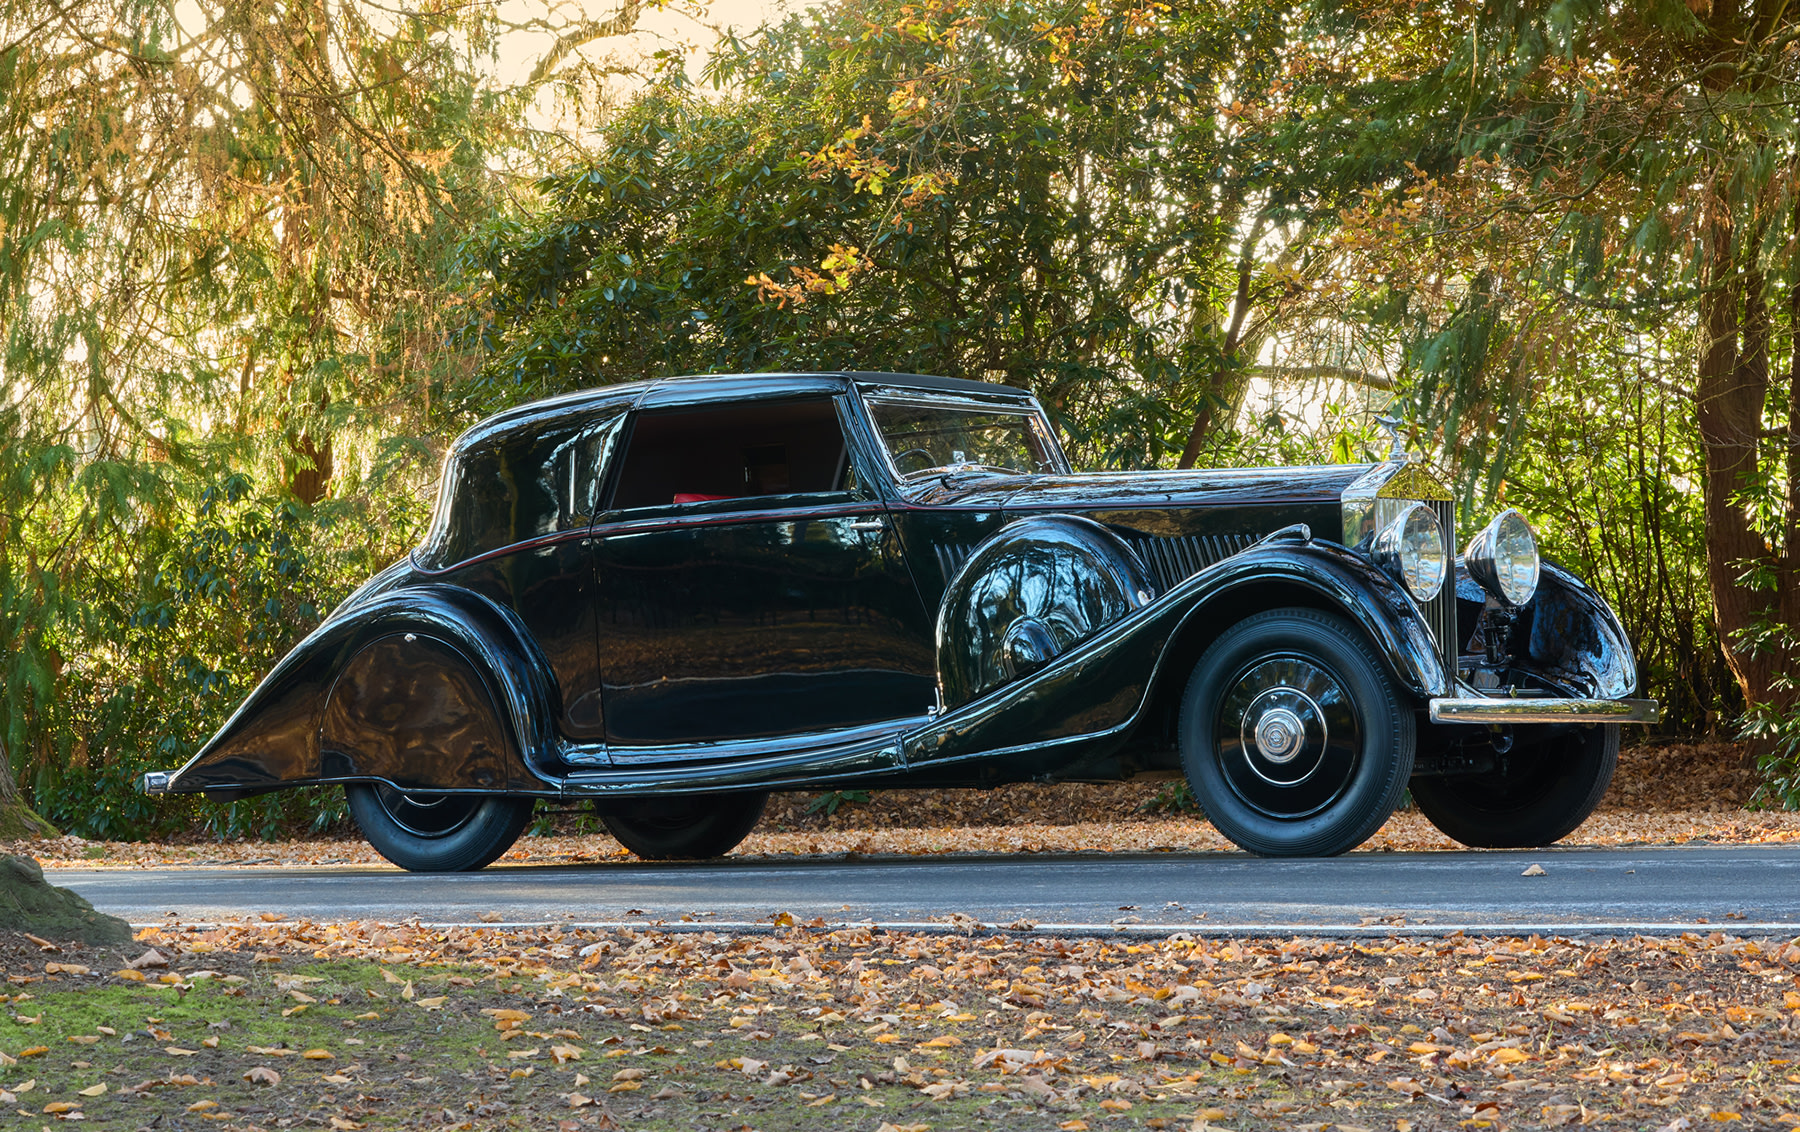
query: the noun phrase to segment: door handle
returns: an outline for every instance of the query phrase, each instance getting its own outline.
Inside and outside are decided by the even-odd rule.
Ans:
[[[846,524],[850,530],[861,532],[878,533],[885,530],[885,520],[878,518],[865,520],[854,520]]]

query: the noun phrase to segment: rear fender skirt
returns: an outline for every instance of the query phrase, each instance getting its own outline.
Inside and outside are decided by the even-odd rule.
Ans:
[[[1160,679],[1186,680],[1186,672],[1164,672],[1171,645],[1191,631],[1215,635],[1244,615],[1243,598],[1250,589],[1278,585],[1311,595],[1313,604],[1337,610],[1357,624],[1395,677],[1399,690],[1420,700],[1449,694],[1449,682],[1423,615],[1394,579],[1341,545],[1293,538],[1271,538],[1203,570],[1071,648],[1039,671],[987,693],[903,737],[907,763],[1082,744],[1124,734],[1138,722]]]
[[[538,767],[557,750],[549,697],[554,686],[548,665],[513,614],[478,595],[452,586],[426,586],[386,592],[327,621],[296,647],[265,678],[213,738],[168,781],[168,793],[242,791],[375,776],[403,785],[546,792],[558,783]],[[405,757],[408,745],[390,732],[383,745],[378,732],[409,725],[409,720],[381,715],[384,710],[421,721],[434,709],[460,721],[435,739],[454,740],[450,757],[434,759],[429,769]],[[391,690],[410,672],[412,698],[382,707],[378,693]],[[435,689],[422,679],[435,663],[440,665]],[[428,705],[420,697],[429,693],[437,699]]]

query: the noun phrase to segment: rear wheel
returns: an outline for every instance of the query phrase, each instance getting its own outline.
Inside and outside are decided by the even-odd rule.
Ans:
[[[1311,609],[1281,609],[1253,616],[1228,629],[1199,660],[1184,696],[1180,726],[1181,757],[1192,794],[1215,827],[1243,849],[1264,856],[1323,856],[1340,854],[1364,842],[1391,815],[1407,784],[1414,756],[1414,713],[1398,698],[1382,664],[1353,626],[1339,617]]]
[[[651,860],[708,858],[722,856],[738,845],[756,825],[766,805],[767,793],[743,793],[654,796],[625,799],[596,806],[596,811],[612,835],[636,856]]]
[[[1411,784],[1414,801],[1435,827],[1461,844],[1481,848],[1525,848],[1552,844],[1577,829],[1599,804],[1615,771],[1620,742],[1619,724],[1596,724],[1533,740],[1529,728],[1522,728],[1496,772],[1444,778],[1421,778]]]
[[[531,816],[534,804],[530,798],[406,791],[384,783],[358,783],[345,786],[349,812],[372,846],[387,859],[406,870],[426,872],[473,871],[500,857],[517,839]]]

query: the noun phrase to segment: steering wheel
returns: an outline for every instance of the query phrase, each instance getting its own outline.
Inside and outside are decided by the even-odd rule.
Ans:
[[[922,462],[919,467],[910,470],[914,472],[927,470],[937,466],[937,458],[930,452],[923,448],[912,448],[893,455],[894,466],[904,474],[911,474],[902,466],[902,462],[912,458],[921,458]]]

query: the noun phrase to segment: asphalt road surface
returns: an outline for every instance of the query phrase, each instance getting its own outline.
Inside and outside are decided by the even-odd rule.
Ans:
[[[219,921],[269,912],[298,918],[475,923],[663,924],[668,927],[744,930],[787,912],[800,921],[946,927],[972,920],[1045,932],[1386,934],[1392,932],[1542,932],[1604,934],[1716,929],[1741,934],[1800,934],[1800,846],[1755,846],[1501,852],[1366,853],[1332,859],[1267,860],[1227,853],[976,857],[497,867],[470,874],[428,875],[373,868],[183,869],[53,872],[52,879],[133,923]],[[1534,864],[1544,875],[1522,876]]]

